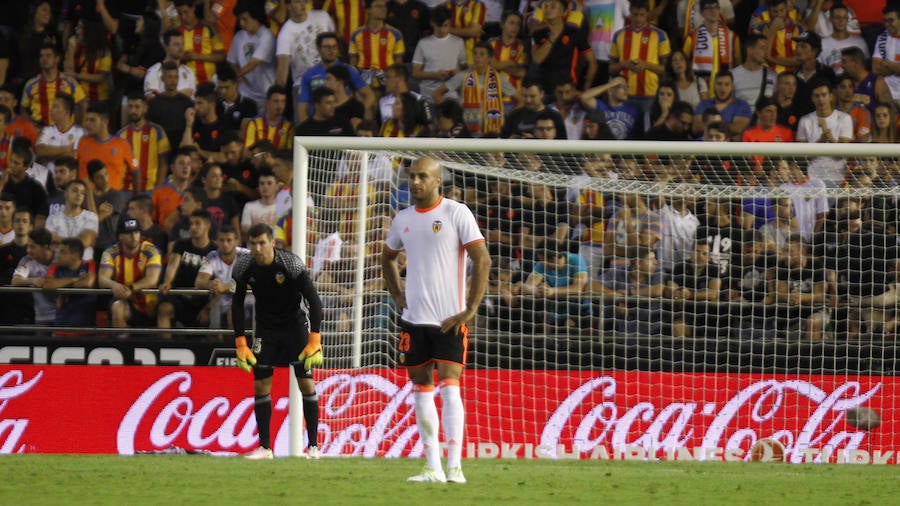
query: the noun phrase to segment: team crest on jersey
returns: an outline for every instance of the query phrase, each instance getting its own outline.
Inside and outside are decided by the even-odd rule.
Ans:
[[[145,134],[147,133],[143,134],[142,135],[142,141],[146,142],[149,141],[149,134]]]
[[[434,233],[439,233],[442,227],[442,222],[439,220],[435,220],[432,224],[432,229]]]
[[[405,353],[400,353],[398,359],[399,363],[401,364],[405,364],[405,360],[406,358]]]
[[[277,284],[282,285],[285,279],[285,276],[282,272],[278,272],[275,276],[275,280]]]

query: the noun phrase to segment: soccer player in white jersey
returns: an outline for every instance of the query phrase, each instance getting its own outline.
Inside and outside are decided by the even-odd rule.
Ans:
[[[425,157],[416,160],[408,172],[409,189],[416,205],[400,211],[391,224],[382,254],[383,276],[401,317],[401,330],[398,345],[398,364],[407,369],[414,386],[415,412],[418,432],[424,446],[426,466],[423,472],[407,479],[416,482],[467,482],[461,470],[462,441],[464,429],[464,413],[459,381],[465,363],[468,331],[465,323],[474,317],[485,292],[491,262],[484,238],[471,211],[464,205],[441,196],[441,168],[435,160]],[[434,371],[437,367],[443,411],[441,420],[448,452],[446,475],[442,467],[438,433],[439,421],[434,399]],[[404,249],[407,257],[405,288],[402,288],[397,257]],[[471,287],[466,291],[466,255],[472,258]]]

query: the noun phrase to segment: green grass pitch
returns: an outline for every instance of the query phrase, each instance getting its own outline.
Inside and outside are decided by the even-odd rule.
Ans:
[[[419,471],[424,461],[407,459],[324,458],[318,461],[286,458],[264,461],[193,455],[88,456],[78,455],[0,455],[0,504],[27,505],[95,504],[102,505],[163,504],[168,506],[240,504],[244,505],[297,504],[313,506],[332,505],[474,505],[517,504],[561,506],[571,504],[638,505],[748,505],[761,506],[790,505],[896,505],[900,494],[900,474],[895,466],[847,465],[807,465],[705,462],[676,462],[463,460],[468,481],[466,485],[405,483],[406,477]]]

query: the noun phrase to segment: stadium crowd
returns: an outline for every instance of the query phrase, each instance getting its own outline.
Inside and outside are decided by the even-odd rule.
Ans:
[[[900,96],[900,3],[820,0],[583,0],[390,0],[66,0],[30,0],[9,6],[0,34],[0,284],[46,288],[97,287],[110,289],[111,296],[35,293],[33,299],[0,293],[0,323],[74,326],[111,325],[117,327],[225,325],[231,265],[250,226],[263,222],[277,229],[282,247],[290,244],[293,136],[474,137],[610,140],[642,139],[700,142],[897,142]],[[759,157],[741,161],[699,156],[635,158],[587,155],[551,164],[539,156],[488,156],[489,164],[578,175],[566,192],[523,182],[458,180],[447,190],[473,207],[495,258],[492,291],[482,314],[523,327],[576,328],[674,335],[756,335],[777,329],[796,329],[810,339],[895,332],[896,202],[889,198],[810,198],[808,193],[785,199],[704,200],[595,192],[587,186],[593,178],[611,178],[787,188],[896,186],[900,173],[892,161],[821,158],[801,162]],[[322,222],[309,238],[317,250],[310,267],[320,283],[335,293],[331,316],[347,323],[338,305],[351,294],[335,273],[329,247],[348,240],[349,221],[340,216]],[[353,164],[347,161],[327,189],[326,208],[354,196]],[[399,204],[387,198],[373,215],[387,223]],[[208,289],[214,297],[168,294],[172,288]],[[390,181],[397,169],[388,162],[379,178]],[[381,228],[375,227],[369,248],[375,254]],[[379,291],[378,275],[366,287]],[[159,297],[140,292],[158,287]]]

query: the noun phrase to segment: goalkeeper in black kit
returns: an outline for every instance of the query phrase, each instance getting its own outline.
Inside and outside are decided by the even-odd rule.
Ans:
[[[320,455],[317,443],[318,403],[312,372],[312,368],[323,364],[320,330],[323,314],[322,304],[307,270],[302,261],[291,252],[274,249],[274,232],[267,224],[258,224],[251,227],[248,233],[248,245],[251,255],[238,255],[232,271],[234,291],[232,305],[233,323],[238,366],[254,375],[255,416],[259,431],[260,447],[244,456],[250,459],[273,459],[270,427],[272,408],[271,391],[274,366],[292,366],[300,387],[309,443],[306,454],[308,458],[317,459]],[[252,288],[256,302],[255,306],[256,332],[250,349],[244,334],[244,302],[248,285]]]

